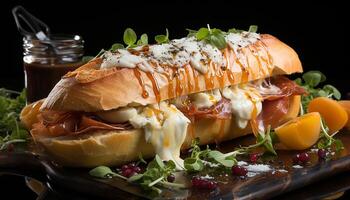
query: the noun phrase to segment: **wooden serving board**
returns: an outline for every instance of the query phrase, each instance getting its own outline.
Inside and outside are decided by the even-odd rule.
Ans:
[[[130,184],[118,178],[102,179],[98,179],[91,177],[87,172],[91,169],[77,168],[69,168],[63,167],[52,160],[45,154],[38,153],[29,146],[23,148],[17,149],[13,152],[0,152],[0,173],[9,173],[32,177],[46,183],[50,190],[60,194],[58,195],[71,195],[78,194],[100,199],[137,199],[141,198],[170,199],[180,199],[184,198],[191,199],[266,199],[278,196],[314,183],[320,183],[322,179],[329,177],[333,177],[337,174],[350,172],[350,132],[342,131],[335,136],[343,141],[345,149],[338,153],[333,155],[331,160],[325,161],[319,161],[316,152],[310,153],[311,159],[309,163],[301,168],[297,168],[293,167],[292,158],[298,151],[278,151],[278,157],[265,162],[277,170],[261,173],[255,176],[246,178],[234,177],[230,175],[226,176],[222,172],[209,173],[218,183],[219,187],[213,191],[193,189],[177,190],[164,189],[161,195],[157,196],[146,192],[136,185]],[[247,136],[228,142],[222,143],[219,148],[223,152],[232,150],[239,145],[245,146],[255,141],[253,136]],[[287,171],[279,171],[276,169],[283,169]]]

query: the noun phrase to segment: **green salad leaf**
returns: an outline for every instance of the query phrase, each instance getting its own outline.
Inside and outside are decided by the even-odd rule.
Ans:
[[[22,109],[26,103],[26,95],[25,90],[18,92],[1,88],[0,91],[0,150],[6,149],[10,144],[14,143],[23,142],[27,141],[29,135],[27,131],[21,124],[19,118],[20,113]]]
[[[307,112],[308,105],[312,99],[316,98],[317,97],[324,97],[333,98],[337,100],[341,99],[341,93],[333,86],[328,84],[323,86],[324,87],[319,87],[325,80],[326,82],[326,77],[322,72],[318,71],[308,71],[302,75],[302,78],[297,78],[295,81],[296,83],[305,89],[308,93],[307,95],[303,95],[301,101],[302,112],[300,113],[302,114]]]
[[[137,38],[136,34],[134,30],[130,28],[127,28],[124,32],[123,39],[124,43],[128,45],[127,48],[130,47],[136,43],[137,39]]]
[[[169,42],[169,32],[167,28],[166,30],[166,34],[164,35],[156,35],[155,38],[154,38],[157,43],[160,44]]]

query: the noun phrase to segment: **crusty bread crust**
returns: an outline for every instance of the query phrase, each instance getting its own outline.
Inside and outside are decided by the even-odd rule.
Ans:
[[[81,167],[93,167],[103,165],[113,166],[137,160],[140,152],[145,158],[149,158],[155,155],[153,146],[145,141],[143,129],[132,129],[134,130],[116,131],[99,131],[89,134],[55,137],[46,137],[42,135],[33,135],[35,142],[43,146],[50,155],[57,161],[66,166]],[[250,125],[243,129],[238,128],[234,119],[223,120],[205,119],[198,119],[189,125],[186,138],[181,149],[189,149],[192,139],[199,137],[201,144],[208,144],[216,142],[225,141],[249,134],[251,131]],[[285,122],[296,117],[299,112],[300,96],[290,96],[290,105],[288,113],[282,118],[281,123]],[[31,127],[31,122],[36,120],[25,118],[21,118],[27,126]],[[39,112],[36,107],[32,106],[33,110],[28,112]],[[25,115],[28,116],[35,116],[33,115]]]
[[[123,68],[112,68],[99,70],[102,60],[98,58],[67,74],[55,87],[51,92],[43,104],[41,108],[61,110],[93,112],[114,109],[132,104],[145,105],[172,98],[197,92],[210,90],[249,81],[265,78],[279,74],[289,74],[302,71],[301,63],[295,51],[287,45],[271,35],[266,34],[262,34],[260,40],[253,44],[243,48],[239,49],[240,54],[239,57],[241,62],[238,61],[235,51],[229,48],[222,50],[227,63],[225,69],[212,63],[210,64],[208,73],[202,74],[193,69],[190,65],[186,65],[183,69],[177,71],[170,67],[165,67],[166,73],[147,73],[137,69]],[[148,96],[146,99],[142,94],[148,92]]]

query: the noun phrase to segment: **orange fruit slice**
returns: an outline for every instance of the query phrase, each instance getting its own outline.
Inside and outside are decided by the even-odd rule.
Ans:
[[[320,113],[329,129],[329,135],[331,135],[335,133],[341,129],[345,126],[348,120],[348,115],[344,108],[336,101],[326,97],[320,97],[313,99],[309,104],[308,108],[308,112],[318,112]]]
[[[320,114],[316,112],[312,112],[291,120],[280,126],[275,129],[276,134],[280,142],[285,148],[293,150],[303,150],[309,148],[317,142],[319,138],[320,134],[320,128],[321,118]]]

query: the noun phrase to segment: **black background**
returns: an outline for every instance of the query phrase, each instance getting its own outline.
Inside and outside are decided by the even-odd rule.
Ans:
[[[303,64],[305,71],[312,70],[319,70],[325,73],[329,83],[334,85],[341,90],[343,94],[350,93],[348,73],[350,59],[349,54],[348,36],[346,30],[348,23],[348,10],[346,6],[334,1],[325,3],[315,2],[280,1],[274,3],[247,1],[225,1],[221,0],[203,1],[139,1],[127,0],[110,2],[101,0],[85,2],[67,1],[14,1],[1,1],[0,11],[1,15],[1,44],[0,86],[18,90],[24,87],[22,60],[22,38],[16,28],[11,12],[13,6],[20,4],[51,27],[53,33],[79,34],[85,39],[86,55],[94,55],[102,48],[109,48],[111,44],[122,41],[122,35],[125,28],[130,27],[134,29],[138,35],[146,32],[152,38],[157,34],[164,33],[167,27],[170,32],[170,38],[179,38],[187,34],[185,28],[199,29],[207,24],[225,30],[233,27],[246,30],[252,23],[259,26],[258,32],[272,34],[296,50]],[[15,187],[9,179],[0,176],[0,184],[8,183],[9,188]]]
[[[121,1],[115,0],[111,2],[100,0],[81,3],[72,0],[68,1],[57,0],[49,1],[19,1],[13,0],[1,6],[1,27],[3,35],[1,45],[2,54],[0,76],[0,87],[7,87],[18,89],[23,87],[22,52],[22,38],[17,30],[10,11],[13,6],[20,4],[49,25],[53,33],[68,33],[81,35],[86,41],[86,54],[94,55],[102,48],[109,48],[114,42],[121,42],[123,32],[125,28],[132,27],[138,34],[147,33],[153,39],[154,35],[164,33],[166,28],[170,29],[170,38],[179,38],[187,34],[186,28],[196,29],[208,25],[226,30],[233,27],[246,29],[252,24],[259,25],[259,32],[272,34],[289,45],[296,50],[303,64],[305,71],[313,69],[320,70],[326,74],[330,83],[336,85],[344,94],[349,92],[348,83],[349,53],[348,38],[346,34],[348,11],[345,5],[335,1],[325,3],[316,2],[281,1],[273,3],[248,1],[244,3],[236,0],[228,1],[221,0],[201,1],[180,0],[176,1],[145,1],[125,0]]]

